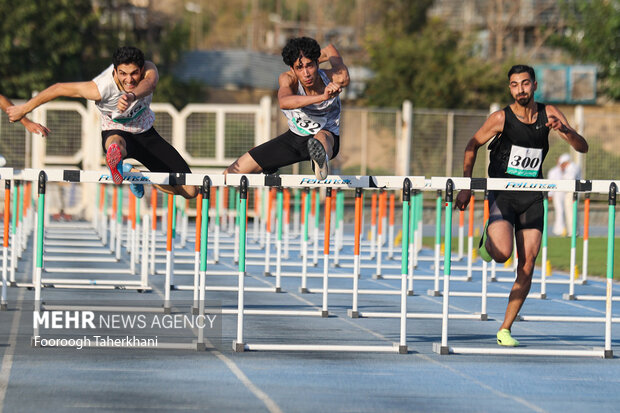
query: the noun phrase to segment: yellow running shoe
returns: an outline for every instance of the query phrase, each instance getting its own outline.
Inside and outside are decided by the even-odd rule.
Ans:
[[[510,330],[506,329],[500,329],[497,334],[497,344],[503,346],[511,347],[515,347],[519,345],[519,342],[511,336],[511,334]]]
[[[487,222],[484,229],[483,234],[480,240],[479,247],[479,252],[480,256],[483,260],[487,262],[491,262],[492,258],[486,249],[487,232],[488,224],[488,220]]]

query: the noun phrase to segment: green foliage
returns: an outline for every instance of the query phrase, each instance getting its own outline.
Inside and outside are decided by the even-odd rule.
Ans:
[[[90,0],[38,0],[22,1],[0,0],[0,91],[7,96],[25,98],[29,98],[33,90],[41,90],[53,82],[82,79],[83,75],[83,56],[88,55],[92,49],[98,47],[94,36],[97,19]]]
[[[206,87],[198,82],[182,82],[174,79],[171,74],[173,67],[189,44],[189,24],[184,21],[170,21],[162,28],[161,33],[154,33],[155,27],[133,31],[121,25],[120,19],[114,17],[115,9],[107,10],[105,22],[101,22],[92,5],[92,0],[34,0],[23,2],[0,0],[0,92],[6,96],[27,99],[31,97],[33,91],[39,91],[56,82],[81,81],[91,79],[110,63],[113,51],[121,45],[134,45],[142,49],[148,59],[156,63],[160,72],[160,80],[154,97],[156,101],[170,102],[180,109],[188,103],[205,101]],[[108,3],[101,7],[113,7]]]
[[[390,36],[398,37],[411,34],[419,31],[425,26],[427,11],[433,3],[433,0],[419,0],[415,1],[405,0],[380,0],[367,2],[364,4],[371,7],[373,13],[378,19],[377,23],[378,27],[372,30],[371,33],[375,34],[378,28]]]
[[[367,89],[367,96],[371,104],[379,106],[398,106],[406,99],[410,100],[415,107],[434,108],[487,108],[490,101],[502,101],[507,96],[503,68],[485,62],[469,53],[470,47],[463,40],[461,34],[449,29],[442,21],[430,20],[420,32],[397,36],[388,35],[369,42],[368,49],[371,60],[370,65],[375,74]]]
[[[160,76],[153,98],[153,102],[166,102],[171,104],[180,110],[189,103],[199,103],[204,102],[207,96],[207,87],[201,81],[192,80],[185,82],[175,78],[170,74],[162,73]]]
[[[620,0],[563,0],[561,4],[563,15],[566,22],[566,29],[563,34],[552,39],[554,44],[563,48],[571,53],[579,62],[590,63],[595,63],[599,65],[602,92],[614,99],[620,99]]]

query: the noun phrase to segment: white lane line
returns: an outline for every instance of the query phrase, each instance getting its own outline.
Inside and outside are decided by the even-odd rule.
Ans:
[[[440,366],[465,379],[469,382],[474,382],[484,389],[487,390],[500,397],[508,399],[520,404],[529,409],[535,412],[542,413],[547,413],[549,412],[535,405],[520,397],[502,392],[480,381],[473,377],[459,371],[453,368],[448,365],[422,354],[416,353],[415,356],[424,360]],[[379,333],[359,325],[348,319],[337,317],[338,319],[347,323],[380,339],[391,343],[393,341]],[[287,291],[288,294],[302,302],[308,303],[308,301],[300,297],[295,293]],[[254,276],[251,277],[264,283],[275,287],[275,285],[261,278]],[[373,281],[381,284],[382,282],[374,280]],[[393,287],[388,285],[388,287],[393,288]]]
[[[16,346],[17,336],[19,326],[19,322],[24,293],[24,289],[20,288],[19,291],[16,304],[16,309],[14,312],[11,324],[10,333],[8,343],[8,347],[4,355],[0,369],[0,413],[2,413],[4,406],[4,402],[8,386],[13,362],[13,358]]]
[[[212,349],[208,350],[213,354],[228,367],[231,372],[240,380],[247,389],[255,395],[258,399],[262,401],[266,408],[272,413],[282,413],[281,408],[263,391],[251,381],[235,363],[235,362],[225,355],[217,350],[205,339]],[[153,289],[163,300],[164,296],[162,291],[154,285]]]

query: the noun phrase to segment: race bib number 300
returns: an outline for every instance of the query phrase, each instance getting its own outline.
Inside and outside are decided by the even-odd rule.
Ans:
[[[537,177],[542,163],[542,149],[532,148],[526,148],[515,145],[513,145],[511,149],[510,156],[508,162],[506,173],[517,176],[524,177]]]

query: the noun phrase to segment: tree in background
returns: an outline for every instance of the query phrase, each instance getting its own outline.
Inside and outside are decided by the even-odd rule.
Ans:
[[[198,82],[182,82],[174,79],[172,72],[181,55],[189,47],[190,24],[186,19],[169,16],[153,11],[150,7],[140,8],[125,1],[100,0],[94,9],[92,0],[35,0],[18,2],[6,0],[0,0],[0,92],[8,97],[27,99],[31,97],[32,92],[42,90],[53,83],[91,79],[110,63],[113,50],[122,45],[133,45],[142,49],[148,59],[156,63],[160,72],[160,82],[153,100],[171,102],[179,109],[190,102],[205,101],[206,87]]]
[[[580,62],[589,63],[593,62],[598,64],[601,91],[613,99],[620,99],[620,0],[563,0],[561,4],[564,18],[566,19],[566,29],[562,35],[555,38],[555,43],[570,52]]]
[[[42,0],[22,1],[0,0],[0,89],[3,94],[11,97],[30,98],[32,91],[43,89],[53,82],[83,79],[83,64],[87,57],[96,53],[98,44],[96,40],[97,17],[93,12],[91,0]]]
[[[375,72],[375,76],[369,83],[366,95],[370,104],[378,106],[398,106],[406,99],[410,100],[415,107],[430,108],[448,108],[486,109],[492,101],[504,101],[507,97],[505,75],[506,69],[501,65],[494,65],[483,61],[472,54],[473,48],[461,34],[451,30],[441,21],[432,19],[418,29],[413,24],[408,26],[412,31],[408,33],[400,33],[389,28],[375,39],[369,41],[368,48],[371,69]]]

